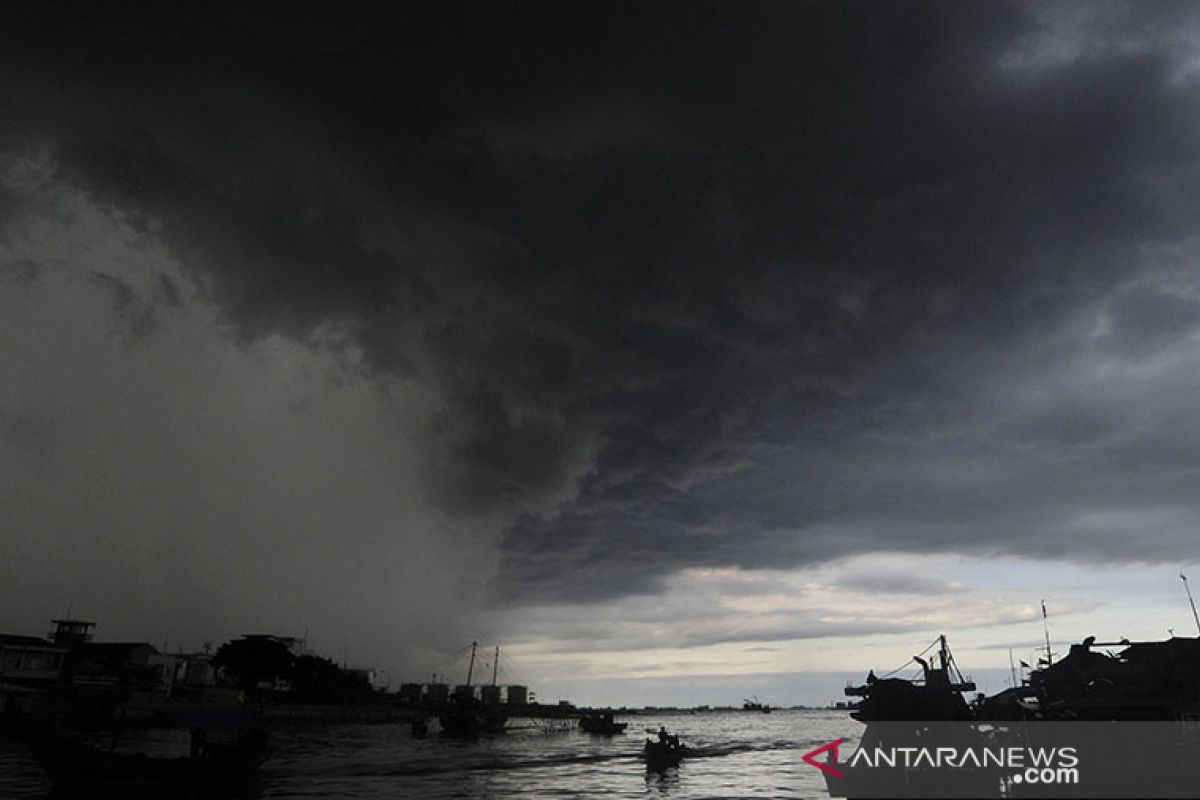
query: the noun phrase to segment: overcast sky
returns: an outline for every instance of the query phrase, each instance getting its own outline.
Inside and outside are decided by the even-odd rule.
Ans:
[[[340,3],[107,6],[26,2],[0,8],[0,631],[35,633],[68,609],[100,623],[99,636],[190,647],[252,631],[304,635],[324,654],[419,679],[472,639],[513,648],[514,677],[581,700],[624,703],[624,695],[738,701],[747,674],[861,673],[911,655],[944,630],[981,669],[1007,666],[1007,646],[1026,653],[1041,636],[1039,600],[1050,597],[1056,639],[1194,630],[1177,574],[1200,557],[1200,6],[1179,3]],[[775,678],[776,702],[829,699]]]

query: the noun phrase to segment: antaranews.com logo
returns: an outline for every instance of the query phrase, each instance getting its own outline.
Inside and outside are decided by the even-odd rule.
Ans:
[[[1012,784],[1074,785],[1079,783],[1079,757],[1076,747],[960,747],[950,746],[922,747],[914,746],[892,747],[875,746],[870,748],[859,748],[844,766],[849,769],[958,770],[995,769],[1007,774]],[[805,754],[802,760],[834,778],[842,779],[846,776],[839,764],[839,748],[846,740],[839,738]],[[827,753],[826,761],[817,759]]]
[[[843,753],[853,745],[841,738],[825,743],[801,756],[804,762],[819,771],[831,796],[865,798],[903,797],[924,798],[1076,797],[1129,798],[1158,797],[1195,798],[1200,784],[1200,714],[1194,720],[1144,721],[874,722],[862,729],[862,738],[852,754]]]

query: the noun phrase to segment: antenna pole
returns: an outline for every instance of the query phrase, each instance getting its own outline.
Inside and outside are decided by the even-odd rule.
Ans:
[[[495,686],[497,682],[497,675],[499,654],[500,650],[499,646],[496,646],[495,651],[493,663],[493,678],[492,685]]]
[[[1046,647],[1046,659],[1048,668],[1052,663],[1052,655],[1048,629],[1048,620],[1046,607],[1044,599],[1041,602],[1041,607],[1043,618]]]
[[[472,642],[471,656],[470,659],[467,679],[466,684],[470,687],[473,672],[473,668],[476,654],[477,642]]]
[[[1191,607],[1198,629],[1200,631],[1200,615],[1198,615],[1195,603],[1187,581],[1187,577],[1181,572],[1180,577],[1184,584]]]
[[[1012,685],[1015,689],[1017,686],[1017,679],[1013,656],[1012,648],[1009,648],[1010,673],[1011,677]]]

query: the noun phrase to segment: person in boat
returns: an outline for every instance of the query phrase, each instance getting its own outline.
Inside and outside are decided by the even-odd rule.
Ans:
[[[411,735],[415,738],[423,738],[428,735],[428,722],[425,716],[421,715],[413,718],[411,722]]]
[[[873,671],[874,670],[870,670],[866,679],[866,683],[868,686],[872,685],[876,683],[878,679]]]
[[[204,752],[207,738],[205,730],[201,728],[192,728],[190,735],[190,755],[194,758],[201,756]]]
[[[660,731],[659,729],[658,736],[659,742],[666,744],[669,743],[669,736],[664,726],[660,726]]]

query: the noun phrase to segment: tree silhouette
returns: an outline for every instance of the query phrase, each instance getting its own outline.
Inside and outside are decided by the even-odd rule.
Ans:
[[[294,661],[293,656],[286,646],[271,636],[244,636],[239,639],[222,644],[213,659],[213,665],[240,682],[250,698],[258,698],[260,681],[290,677]]]

